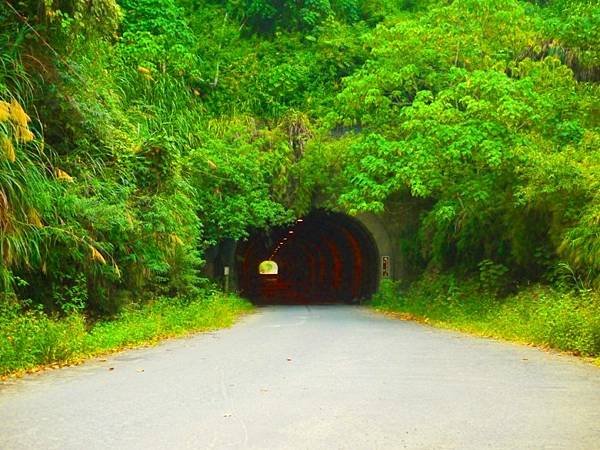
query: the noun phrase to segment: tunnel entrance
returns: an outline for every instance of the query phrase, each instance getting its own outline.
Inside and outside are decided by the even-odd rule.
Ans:
[[[247,241],[239,242],[236,253],[238,286],[244,296],[259,304],[308,304],[331,303],[355,303],[372,295],[378,287],[379,255],[374,239],[359,221],[344,214],[316,211],[286,227],[281,227],[268,231],[258,231],[252,234]],[[277,272],[263,270],[265,261],[271,261],[277,265]]]

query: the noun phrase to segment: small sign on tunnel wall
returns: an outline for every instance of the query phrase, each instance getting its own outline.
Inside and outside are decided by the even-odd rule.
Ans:
[[[382,256],[381,259],[381,274],[382,278],[389,278],[390,276],[390,257],[388,256]]]

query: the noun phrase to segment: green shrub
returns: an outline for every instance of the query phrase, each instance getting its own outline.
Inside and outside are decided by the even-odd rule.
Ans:
[[[61,319],[50,317],[38,309],[24,311],[16,304],[5,304],[0,306],[0,374],[24,368],[29,368],[41,364],[48,364],[58,361],[68,361],[81,352],[85,332],[85,322],[82,315],[73,313]]]
[[[190,332],[207,330],[230,326],[240,315],[251,308],[249,303],[236,297],[219,294],[214,294],[206,298],[199,298],[192,300],[170,299],[162,298],[141,307],[125,309],[115,320],[98,322],[94,324],[86,323],[85,317],[80,312],[74,312],[64,317],[50,316],[38,309],[26,310],[16,302],[0,302],[0,375],[33,368],[40,365],[73,362],[91,356],[116,350],[155,342],[165,337],[178,336]]]
[[[405,289],[390,281],[384,281],[378,293],[373,297],[372,306],[381,311],[403,313],[419,319],[426,319],[434,324],[489,336],[531,343],[588,356],[600,356],[600,297],[596,291],[565,291],[547,286],[533,285],[513,295],[503,298],[497,297],[496,288],[482,288],[480,280],[470,279],[457,282],[454,276],[446,275],[430,276],[424,278]]]

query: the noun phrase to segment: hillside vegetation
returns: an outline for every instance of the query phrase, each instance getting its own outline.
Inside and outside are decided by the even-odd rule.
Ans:
[[[600,10],[596,0],[293,0],[96,0],[1,0],[0,5],[0,289],[4,303],[61,316],[82,312],[97,319],[114,316],[124,308],[161,296],[185,298],[201,297],[208,283],[199,275],[205,249],[224,238],[243,238],[250,227],[261,228],[286,223],[318,206],[348,212],[394,213],[409,205],[418,212],[419,223],[406,229],[398,244],[410,266],[410,281],[439,275],[480,281],[485,291],[500,299],[536,282],[569,296],[570,305],[597,300],[600,277]],[[596,342],[586,353],[600,352],[600,329],[594,328]]]

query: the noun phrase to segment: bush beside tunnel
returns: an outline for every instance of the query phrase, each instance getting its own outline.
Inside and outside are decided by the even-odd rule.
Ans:
[[[270,231],[256,231],[245,241],[239,243],[236,252],[238,287],[243,295],[257,303],[278,303],[299,304],[322,303],[354,303],[367,298],[375,292],[378,282],[379,254],[373,238],[359,221],[343,214],[317,211],[299,220],[289,227],[276,228]],[[273,260],[278,266],[278,274],[259,274],[259,267],[262,262]]]

